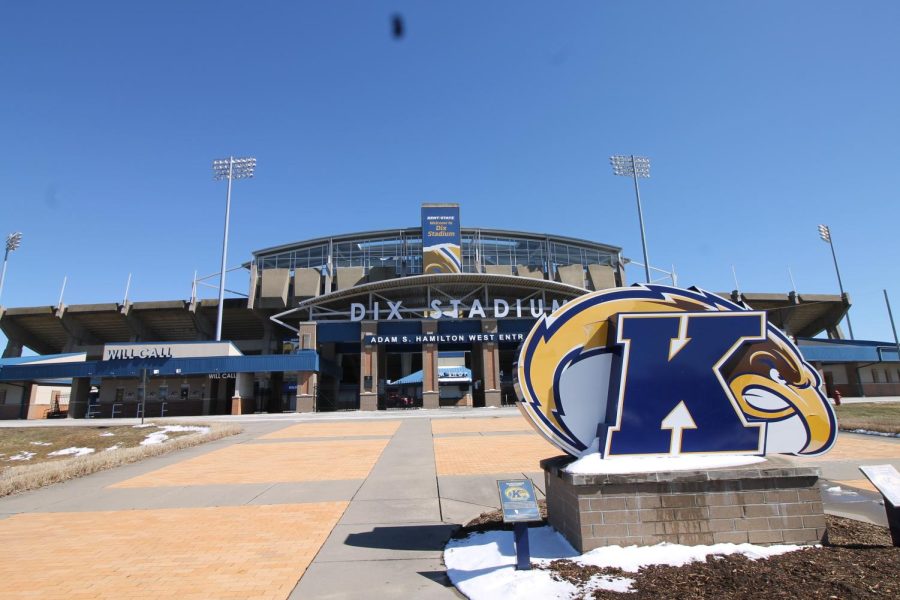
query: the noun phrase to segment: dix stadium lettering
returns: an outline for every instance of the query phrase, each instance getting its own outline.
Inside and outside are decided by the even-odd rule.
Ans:
[[[412,308],[404,308],[402,300],[394,301],[386,301],[387,307],[376,301],[369,307],[362,303],[350,303],[350,321],[361,321],[367,318],[373,320],[404,320],[404,313],[419,318],[424,317],[432,319],[447,318],[451,319],[496,318],[537,318],[545,314],[547,310],[556,311],[561,305],[557,298],[545,303],[544,299],[539,298],[507,300],[498,298],[484,304],[477,298],[468,303],[458,299],[443,300],[437,299],[432,300],[428,307]]]

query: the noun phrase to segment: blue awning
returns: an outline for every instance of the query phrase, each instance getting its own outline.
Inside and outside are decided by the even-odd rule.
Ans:
[[[7,365],[0,367],[0,381],[28,381],[42,379],[73,378],[89,378],[140,377],[143,369],[158,371],[157,375],[192,375],[249,372],[276,372],[319,371],[319,354],[313,350],[302,350],[294,354],[282,355],[228,356],[193,358],[163,358],[73,362],[63,363]]]
[[[807,361],[840,363],[850,363],[859,362],[863,363],[894,362],[898,361],[897,345],[884,342],[879,342],[844,340],[813,340],[800,340],[799,347],[802,355]]]

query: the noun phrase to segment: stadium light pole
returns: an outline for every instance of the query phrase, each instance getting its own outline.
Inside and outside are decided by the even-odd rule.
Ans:
[[[829,244],[832,253],[836,272],[842,298],[842,300],[845,294],[833,244],[832,238],[830,233],[830,229],[827,225],[821,224],[818,227],[819,235],[822,240]],[[850,340],[854,340],[854,336],[851,322],[849,314],[849,306],[846,316],[850,336]]]
[[[632,155],[615,155],[609,158],[614,174],[620,176],[630,176],[633,178],[636,196],[641,235],[646,282],[651,283],[650,266],[647,249],[644,223],[639,189],[638,178],[649,178],[650,174],[650,162],[649,158]]]
[[[256,165],[256,159],[251,157],[236,158],[232,156],[226,159],[215,159],[212,164],[215,182],[227,178],[227,186],[225,219],[219,289],[216,334],[216,341],[221,341],[223,314],[226,271],[227,250],[229,226],[232,180],[253,178]]]
[[[2,298],[2,293],[7,267],[7,263],[10,252],[15,251],[20,245],[22,236],[22,232],[16,232],[8,235],[6,239],[5,254],[2,269],[2,273],[0,273],[0,298]]]

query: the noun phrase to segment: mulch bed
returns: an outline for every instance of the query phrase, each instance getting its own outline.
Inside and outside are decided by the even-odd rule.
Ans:
[[[900,598],[900,548],[892,547],[889,531],[885,528],[829,515],[827,519],[829,542],[821,547],[809,548],[754,562],[741,555],[723,556],[678,567],[662,566],[648,566],[635,573],[624,573],[618,569],[581,566],[567,560],[552,561],[547,568],[558,578],[567,580],[578,586],[596,575],[625,576],[634,580],[631,593],[621,593],[599,590],[585,598],[638,600],[677,599],[755,600],[760,598],[823,599],[839,599]],[[463,537],[473,532],[512,528],[504,525],[499,510],[482,515],[459,530],[454,537]]]

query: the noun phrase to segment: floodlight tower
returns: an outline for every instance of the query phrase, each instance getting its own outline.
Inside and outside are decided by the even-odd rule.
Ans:
[[[821,224],[818,227],[819,234],[821,239],[829,244],[832,253],[840,291],[843,299],[845,294],[833,244],[832,238],[830,233],[830,229],[827,225]],[[853,341],[854,336],[849,315],[849,307],[846,316],[850,337]]]
[[[218,159],[213,161],[214,180],[228,179],[227,188],[222,257],[220,276],[216,333],[216,341],[221,341],[226,271],[226,267],[232,181],[236,179],[246,179],[253,178],[257,160],[253,157],[235,158],[233,156],[226,159]]]
[[[7,266],[8,257],[11,252],[16,250],[20,245],[22,236],[22,232],[16,232],[8,235],[6,239],[5,254],[2,269],[2,273],[0,273],[0,297],[2,297],[3,288]]]
[[[615,155],[610,158],[610,162],[613,168],[614,174],[620,176],[630,176],[633,178],[636,196],[642,243],[645,273],[647,283],[651,283],[650,266],[648,256],[644,225],[638,180],[639,177],[646,178],[650,178],[650,162],[649,158],[632,155]]]

